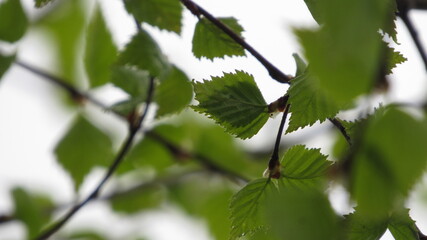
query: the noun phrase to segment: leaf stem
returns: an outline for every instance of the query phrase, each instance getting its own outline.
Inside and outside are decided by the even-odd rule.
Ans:
[[[130,123],[130,131],[119,152],[116,156],[113,162],[110,166],[107,172],[97,186],[91,193],[91,194],[82,201],[69,210],[67,214],[58,221],[52,225],[46,230],[39,235],[36,239],[39,240],[43,240],[48,238],[61,229],[63,225],[69,221],[79,210],[92,200],[97,198],[100,191],[105,184],[110,178],[123,160],[125,156],[129,151],[131,147],[135,137],[141,127],[144,120],[146,116],[152,100],[154,89],[154,78],[151,78],[150,84],[146,100],[146,105],[144,111],[140,117],[136,124]]]
[[[284,127],[289,110],[290,106],[290,104],[286,104],[286,105],[281,121],[277,135],[273,152],[271,156],[270,160],[268,164],[268,173],[269,173],[268,177],[271,178],[279,178],[280,176],[280,168],[279,153],[279,149]]]
[[[227,26],[207,11],[191,0],[180,0],[185,7],[194,15],[197,17],[203,16],[211,22],[240,45],[254,56],[267,70],[270,76],[277,81],[281,83],[289,83],[292,78],[281,71],[270,62],[250,45],[242,38]]]

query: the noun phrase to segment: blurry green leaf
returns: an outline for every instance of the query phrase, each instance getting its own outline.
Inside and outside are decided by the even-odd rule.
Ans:
[[[50,221],[50,212],[53,207],[51,200],[44,196],[30,194],[21,188],[15,188],[12,190],[12,194],[15,206],[14,215],[16,218],[24,223],[27,229],[27,239],[32,239],[36,237],[40,232],[43,226]]]
[[[267,223],[271,227],[271,231],[277,235],[278,239],[307,240],[307,239],[326,240],[337,240],[339,235],[338,218],[335,214],[325,194],[316,190],[297,189],[291,182],[283,182],[284,186],[279,183],[279,191],[275,194],[269,196],[266,206],[266,211],[265,218]]]
[[[129,116],[129,114],[132,114],[143,101],[144,103],[144,99],[138,98],[131,98],[133,99],[129,99],[125,100],[115,103],[111,106],[108,109],[117,113],[118,113],[123,116]]]
[[[394,204],[409,193],[415,183],[422,175],[426,167],[427,159],[427,149],[423,146],[427,139],[427,125],[423,122],[417,120],[407,114],[392,107],[379,112],[371,118],[368,126],[364,129],[365,135],[361,142],[361,145],[353,161],[351,184],[351,190],[352,196],[358,201],[358,210],[364,215],[374,218],[383,218],[390,211]]]
[[[12,55],[8,56],[2,55],[0,51],[0,82],[3,76],[10,67],[13,62],[14,62],[16,55]]]
[[[192,99],[193,93],[192,85],[189,80],[187,76],[182,71],[175,67],[173,67],[166,77],[162,80],[160,84],[156,89],[155,94],[154,101],[158,104],[159,108],[157,111],[157,117],[160,117],[169,114],[178,112],[182,110],[189,104]]]
[[[304,0],[304,1],[310,12],[312,16],[315,20],[316,21],[320,24],[323,22],[321,14],[319,11],[319,9],[318,2],[320,1],[314,0]]]
[[[253,76],[241,71],[236,71],[236,73],[224,73],[224,77],[212,77],[211,81],[204,80],[204,83],[198,82],[194,82],[194,88],[196,95],[195,99],[199,101],[199,105],[193,107],[196,111],[204,114],[215,120],[219,124],[226,128],[227,131],[243,139],[250,138],[258,132],[268,119],[267,106],[264,99],[253,78]]]
[[[86,71],[88,75],[91,88],[103,85],[110,81],[110,75],[111,71],[110,68],[116,58],[117,50],[110,33],[105,22],[101,9],[97,3],[95,8],[95,12],[87,29],[86,44],[85,55],[84,59]]]
[[[324,122],[327,118],[334,117],[339,112],[340,108],[326,95],[320,90],[314,77],[308,70],[306,72],[291,80],[291,85],[288,90],[289,98],[288,102],[291,105],[290,110],[291,115],[288,127],[286,133],[292,132],[301,127],[302,128],[308,125],[311,126],[317,121]]]
[[[66,237],[66,240],[107,240],[106,238],[98,233],[87,230],[89,231],[78,231],[75,233],[73,233]]]
[[[322,177],[325,175],[332,162],[328,161],[326,156],[320,153],[320,149],[308,149],[301,145],[295,145],[286,151],[281,161],[282,168],[281,172],[283,178],[296,179],[294,180],[314,179]]]
[[[179,33],[181,32],[182,6],[179,1],[171,0],[146,0],[142,1],[138,0],[124,0],[125,6],[128,12],[135,16],[140,23],[144,22],[162,29]]]
[[[158,172],[162,172],[168,167],[174,164],[175,162],[173,158],[167,149],[160,143],[152,139],[148,136],[146,136],[132,148],[125,160],[129,163],[135,168],[150,167],[154,169]]]
[[[291,56],[293,56],[296,64],[296,71],[295,75],[296,77],[302,75],[306,70],[307,66],[303,59],[297,54],[295,53]]]
[[[230,227],[229,213],[228,208],[229,202],[234,190],[233,185],[228,181],[222,178],[208,175],[208,176],[195,175],[193,176],[188,176],[184,181],[174,184],[170,188],[170,196],[174,203],[176,204],[193,216],[202,217],[203,221],[207,223],[210,232],[215,240],[227,240]]]
[[[63,78],[75,86],[82,83],[78,81],[79,64],[78,63],[80,60],[81,38],[85,28],[86,17],[84,11],[84,5],[86,1],[82,0],[72,0],[70,1],[58,1],[58,5],[53,12],[52,10],[45,15],[37,22],[37,26],[49,32],[54,40],[52,43],[52,48],[56,50],[59,71]]]
[[[113,210],[117,212],[128,214],[138,214],[140,211],[155,208],[161,205],[164,199],[166,194],[165,189],[158,185],[154,185],[142,189],[139,191],[134,191],[112,197],[109,201]]]
[[[256,232],[261,230],[265,230],[265,226],[263,224],[260,220],[261,214],[259,208],[264,205],[265,196],[268,186],[272,184],[271,179],[263,178],[252,181],[249,183],[233,196],[230,203],[230,216],[232,227],[231,225],[230,239],[232,240],[237,239],[244,236],[249,238]]]
[[[53,2],[55,0],[35,0],[35,6],[36,8],[40,8],[45,6],[49,3]]]
[[[230,37],[212,23],[203,17],[199,19],[199,20],[196,26],[193,38],[192,45],[192,49],[194,56],[198,58],[205,57],[212,60],[217,57],[222,58],[225,56],[245,56],[244,48],[237,43]],[[230,17],[228,18],[219,18],[219,20],[229,27],[233,31],[240,36],[244,29],[240,26],[235,18]]]
[[[129,94],[131,97],[145,100],[150,80],[149,73],[146,71],[140,70],[136,68],[121,66],[116,66],[112,68],[112,80],[111,80],[113,84]]]
[[[85,176],[96,166],[105,166],[113,159],[112,142],[108,136],[83,117],[79,116],[74,122],[72,126],[59,142],[55,148],[55,153],[59,163],[71,176],[74,181],[76,191],[82,183]]]
[[[296,32],[305,51],[305,55],[310,63],[311,72],[317,77],[318,85],[321,91],[331,99],[339,104],[347,104],[352,102],[356,96],[368,93],[373,87],[379,72],[381,51],[381,41],[378,37],[378,30],[386,25],[387,5],[387,1],[358,0],[360,1],[325,0],[316,2],[316,7],[324,25],[318,31],[298,30]]]
[[[155,41],[147,32],[143,31],[138,31],[138,32],[125,47],[125,49],[119,54],[118,61],[118,65],[128,65],[135,66],[142,70],[148,70],[152,76],[156,76],[158,77],[168,72],[170,68],[170,66],[166,56],[163,55],[159,47]]]
[[[357,209],[354,213],[347,215],[345,221],[347,225],[347,234],[348,240],[379,240],[387,229],[387,220],[381,219],[383,220],[375,221],[371,220],[365,216],[361,214]]]
[[[28,20],[26,15],[22,7],[20,0],[4,0],[0,5],[0,40],[11,42],[15,42],[24,36],[28,26]]]
[[[396,240],[419,240],[418,231],[418,230],[415,224],[415,221],[410,218],[409,213],[409,209],[405,209],[398,212],[394,212],[391,216],[389,220],[388,227],[389,230],[392,234],[395,239]]]

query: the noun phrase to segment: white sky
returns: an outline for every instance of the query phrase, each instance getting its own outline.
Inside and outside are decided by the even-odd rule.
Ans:
[[[47,193],[59,202],[68,202],[74,197],[71,180],[55,162],[52,151],[75,114],[64,109],[52,92],[53,86],[34,75],[14,65],[0,83],[0,213],[9,212],[13,206],[8,191],[17,185]],[[244,36],[249,43],[274,64],[286,73],[293,74],[295,70],[292,53],[302,53],[292,33],[292,28],[298,26],[314,26],[315,24],[302,0],[296,1],[273,0],[259,1],[237,0],[196,0],[196,2],[216,16],[234,16],[245,29]],[[282,96],[287,87],[272,80],[262,65],[251,56],[244,58],[228,58],[212,62],[208,60],[198,61],[191,53],[191,40],[196,18],[185,10],[183,36],[148,28],[170,60],[184,70],[192,79],[201,80],[237,69],[246,71],[253,74],[267,102],[271,102]],[[118,238],[126,231],[141,232],[152,240],[175,239],[194,239],[195,230],[201,235],[196,239],[210,239],[202,222],[187,218],[176,209],[168,209],[160,212],[144,214],[136,218],[128,219],[113,215],[104,204],[95,204],[83,209],[70,223],[67,228],[86,225],[107,229]],[[425,98],[427,86],[426,72],[405,27],[398,21],[398,39],[402,45],[396,47],[410,60],[397,68],[393,77],[391,91],[384,99],[405,102],[419,102]],[[53,63],[48,44],[39,33],[30,32],[19,44],[19,58],[31,64],[47,70]],[[106,13],[108,23],[114,33],[117,44],[123,46],[135,30],[134,24],[122,7],[121,0],[102,0],[102,6]],[[270,120],[259,135],[247,142],[253,147],[272,145],[279,119]],[[415,209],[411,212],[421,229],[427,232],[427,203],[419,204],[419,195],[414,195],[410,204]],[[8,226],[0,226],[0,239],[23,239],[22,225],[9,223]],[[427,13],[412,12],[411,16],[418,29],[422,41],[427,45]],[[123,136],[126,129],[122,123],[110,116],[106,116],[101,124],[112,127],[111,131],[113,135]],[[320,130],[326,126],[318,126],[314,129],[321,134],[307,143],[314,147],[326,147],[321,151],[327,151],[331,141]],[[107,88],[94,94],[109,103],[120,95]],[[342,191],[335,191],[333,202],[335,207],[344,211],[346,198]],[[101,176],[98,170],[83,187],[83,191],[87,193]],[[32,0],[25,0],[27,10],[32,11]],[[162,224],[152,224],[153,219]],[[303,134],[314,130],[302,130]],[[141,225],[135,226],[132,222],[137,222]],[[383,239],[393,239],[387,236]]]

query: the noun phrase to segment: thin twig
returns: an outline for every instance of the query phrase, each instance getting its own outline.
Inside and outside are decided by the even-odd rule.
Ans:
[[[328,119],[341,133],[347,142],[351,147],[352,143],[352,142],[350,137],[345,128],[340,121],[336,118],[328,118]]]
[[[407,1],[397,1],[398,5],[398,11],[399,9],[398,15],[402,20],[407,28],[412,38],[419,53],[424,64],[425,69],[427,70],[427,53],[424,47],[419,38],[419,37],[418,33],[413,24],[409,16],[409,12],[410,6],[404,3]]]
[[[245,183],[249,182],[249,179],[231,170],[229,170],[221,166],[211,159],[201,154],[197,153],[192,153],[183,149],[169,141],[165,138],[154,132],[150,131],[145,134],[149,137],[154,140],[160,143],[164,146],[175,156],[179,158],[192,159],[197,159],[203,165],[208,169],[212,171],[220,174],[232,180],[237,180]]]
[[[279,153],[279,149],[284,127],[289,110],[290,105],[288,104],[287,104],[284,111],[279,128],[276,139],[274,149],[269,162],[268,165],[268,177],[271,178],[279,178],[280,176],[280,168]]]
[[[250,45],[246,41],[227,26],[207,11],[191,0],[180,0],[187,9],[194,15],[198,17],[203,16],[215,25],[231,38],[254,56],[267,70],[272,78],[281,83],[289,83],[291,77],[285,74],[276,67]]]
[[[82,201],[76,205],[61,219],[52,225],[46,230],[39,235],[36,239],[39,240],[43,240],[48,238],[60,229],[61,229],[63,225],[69,221],[69,219],[83,207],[92,200],[97,198],[100,191],[107,181],[113,174],[117,168],[123,160],[126,154],[127,154],[131,147],[135,137],[141,127],[144,120],[147,114],[153,96],[154,88],[154,78],[151,78],[150,84],[146,100],[146,105],[144,111],[139,119],[136,123],[130,123],[130,131],[128,136],[124,142],[112,165],[109,168],[107,172],[96,188],[91,192],[91,194]]]
[[[15,64],[35,74],[40,76],[44,79],[49,81],[65,90],[71,95],[72,99],[76,100],[78,102],[83,102],[88,101],[100,108],[106,111],[112,112],[117,115],[122,116],[121,114],[112,110],[108,107],[99,101],[92,97],[86,93],[77,89],[73,86],[62,79],[47,72],[30,65],[30,64],[20,61],[15,61]]]

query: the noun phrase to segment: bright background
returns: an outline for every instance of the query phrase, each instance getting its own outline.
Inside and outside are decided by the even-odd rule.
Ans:
[[[67,110],[58,99],[56,88],[37,76],[17,66],[13,66],[0,82],[0,214],[13,211],[13,204],[9,192],[12,187],[20,186],[50,195],[58,202],[68,203],[74,198],[72,180],[55,161],[52,151],[58,141],[73,119],[75,112]],[[275,65],[288,74],[294,74],[295,68],[292,53],[302,54],[299,46],[291,31],[296,27],[308,27],[316,25],[302,0],[296,1],[272,0],[259,1],[237,0],[196,0],[199,4],[217,17],[230,16],[236,17],[245,30],[243,34],[246,40],[256,49]],[[96,202],[83,209],[66,225],[65,229],[73,229],[85,226],[97,229],[119,240],[128,232],[139,233],[151,240],[176,239],[211,239],[203,221],[188,217],[174,206],[166,206],[163,210],[145,213],[132,217],[123,217],[113,213],[105,203]],[[184,11],[183,31],[181,36],[145,26],[160,45],[165,55],[188,74],[190,78],[198,81],[239,69],[253,74],[267,102],[271,102],[282,96],[287,87],[271,79],[262,65],[253,56],[210,60],[198,60],[191,54],[191,42],[193,32],[197,19],[188,12]],[[389,102],[393,101],[417,104],[425,101],[427,94],[427,75],[417,51],[403,23],[399,19],[397,23],[399,45],[395,46],[409,60],[394,70],[395,74],[391,78],[391,89],[387,94],[362,100],[375,107],[378,101]],[[53,53],[46,38],[42,32],[30,31],[19,44],[19,59],[48,71],[55,65]],[[123,47],[136,30],[132,18],[126,13],[120,0],[101,0],[101,4],[109,26],[119,47]],[[311,147],[321,147],[324,154],[329,152],[333,138],[326,129],[330,126],[326,123],[284,137],[282,141],[307,138],[307,145]],[[412,209],[411,214],[422,231],[427,234],[427,184],[420,184],[408,203]],[[269,148],[273,145],[279,118],[269,121],[257,136],[245,142],[251,148]],[[124,123],[109,115],[96,110],[103,119],[99,124],[108,127],[113,135],[123,138],[126,128]],[[14,222],[0,226],[0,239],[24,239],[24,228],[21,224]],[[349,211],[348,198],[344,191],[337,186],[331,189],[331,199],[336,210],[341,213]],[[427,45],[427,12],[413,11],[410,15],[418,30],[421,41]],[[109,85],[93,92],[94,96],[108,104],[124,96]],[[83,185],[82,196],[90,191],[102,175],[102,171],[94,171]],[[39,13],[33,7],[33,0],[24,0],[25,9],[30,16],[34,17]],[[1,49],[13,50],[18,46],[0,45]],[[93,6],[94,0],[88,2],[88,12]],[[382,239],[392,239],[389,233]],[[352,114],[346,114],[342,117],[352,118]]]

